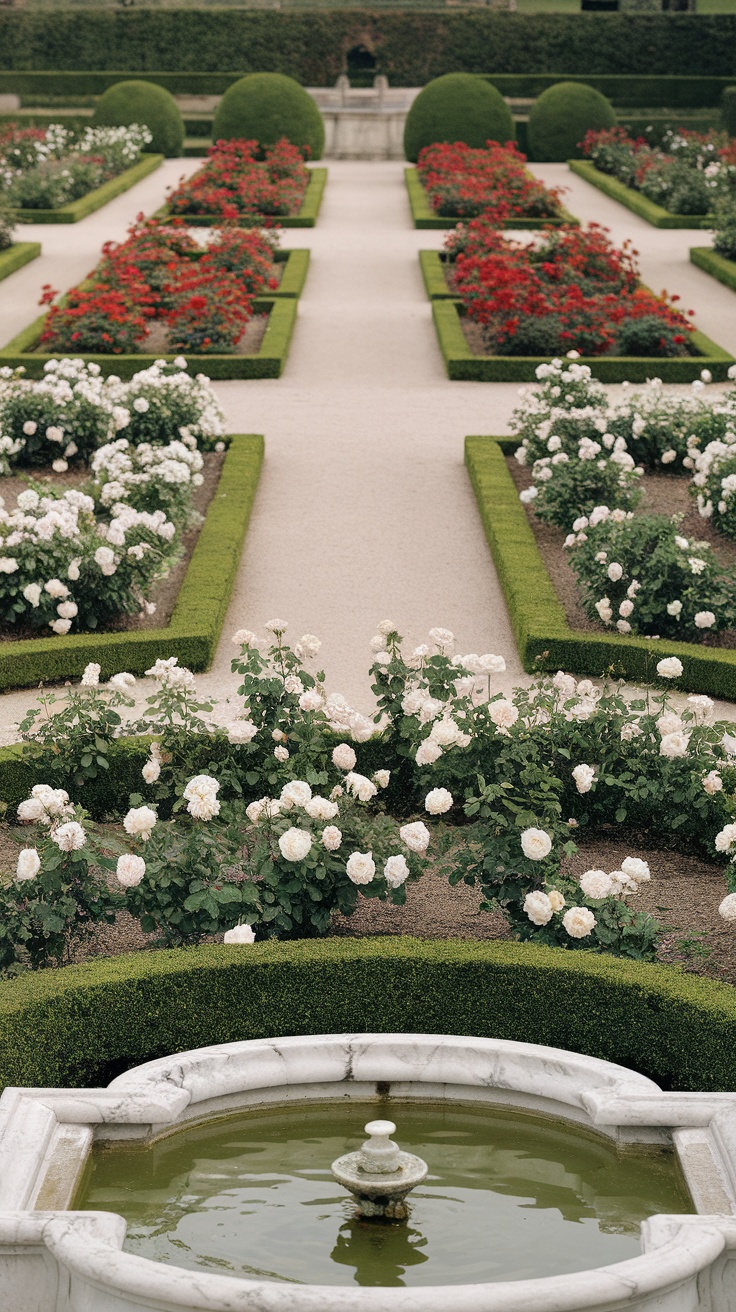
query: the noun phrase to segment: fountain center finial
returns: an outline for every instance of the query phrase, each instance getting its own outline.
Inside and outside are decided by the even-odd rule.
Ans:
[[[389,1137],[396,1131],[396,1124],[388,1120],[375,1120],[366,1124],[364,1128],[369,1137],[363,1144],[360,1153],[360,1166],[363,1171],[370,1174],[386,1174],[395,1173],[400,1167],[401,1152],[398,1145]]]
[[[360,1217],[405,1220],[409,1214],[405,1199],[408,1193],[425,1179],[428,1171],[427,1164],[419,1157],[402,1151],[390,1137],[396,1130],[396,1125],[390,1120],[374,1120],[364,1126],[367,1136],[360,1150],[344,1155],[332,1163],[333,1177],[357,1199]]]

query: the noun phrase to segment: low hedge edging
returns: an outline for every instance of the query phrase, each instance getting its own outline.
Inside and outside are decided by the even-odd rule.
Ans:
[[[27,687],[81,676],[86,664],[94,660],[101,665],[103,679],[122,669],[139,676],[159,658],[176,655],[181,663],[194,670],[205,670],[212,660],[227,609],[261,469],[264,444],[261,435],[235,435],[230,440],[217,489],[214,494],[183,581],[167,628],[117,632],[72,634],[60,637],[43,637],[3,643],[0,647],[0,689]]]
[[[0,282],[36,258],[41,255],[41,244],[36,242],[14,243],[8,248],[0,252]]]
[[[695,247],[690,249],[689,254],[691,263],[703,270],[732,290],[736,291],[736,262],[725,257],[708,247]]]
[[[582,676],[612,675],[641,683],[651,682],[657,662],[668,655],[680,658],[684,671],[677,685],[684,690],[736,701],[736,650],[706,648],[692,643],[570,630],[504,457],[518,447],[518,439],[471,436],[465,440],[465,458],[485,532],[504,593],[513,631],[524,667],[528,672],[564,670]]]
[[[282,289],[279,297],[272,294],[253,300],[254,314],[269,313],[268,323],[258,351],[254,355],[177,353],[164,354],[158,353],[103,354],[79,353],[75,357],[99,365],[103,375],[115,374],[123,379],[130,379],[136,372],[149,368],[158,360],[172,361],[182,354],[199,370],[205,370],[210,379],[259,379],[280,377],[286,362],[297,315],[297,292],[287,295]],[[60,355],[35,350],[47,317],[45,312],[0,350],[0,366],[23,367],[28,378],[42,378],[46,362]]]
[[[471,350],[462,328],[461,319],[464,308],[457,298],[432,300],[432,311],[439,344],[448,377],[455,381],[500,382],[536,382],[536,370],[542,363],[549,363],[551,356],[504,356],[476,355]],[[725,381],[735,358],[700,331],[695,330],[688,339],[699,354],[677,358],[610,356],[579,357],[578,363],[589,367],[593,376],[603,382],[645,382],[654,376],[671,383],[686,383],[698,379],[702,370],[707,367],[715,381]],[[441,268],[439,257],[435,252],[437,264]],[[428,260],[422,269],[430,266]]]
[[[0,983],[0,1086],[101,1086],[132,1065],[175,1052],[218,1043],[298,1034],[383,1032],[438,1033],[494,1037],[560,1047],[630,1066],[670,1089],[724,1091],[736,1088],[736,991],[731,986],[680,973],[675,968],[527,944],[379,938],[333,939],[237,946],[211,945],[99,959],[77,966],[31,973]]]
[[[39,209],[21,208],[15,211],[17,222],[35,224],[76,223],[128,190],[144,178],[160,167],[165,156],[158,154],[144,154],[135,165],[75,201],[54,209]]]
[[[299,212],[292,216],[242,215],[235,220],[236,226],[247,227],[270,225],[285,228],[310,228],[315,226],[320,209],[327,180],[328,169],[315,167],[310,170],[310,176]],[[204,227],[221,226],[223,221],[219,215],[187,214],[178,216],[184,218],[188,227]],[[165,205],[156,211],[154,217],[165,222],[171,218],[170,209]],[[195,150],[185,150],[185,154],[206,154],[206,148],[210,143],[203,139],[201,143],[197,142]]]
[[[707,217],[702,215],[674,214],[644,196],[632,188],[628,187],[619,180],[597,169],[589,160],[568,160],[568,167],[573,172],[656,227],[670,229],[699,229],[708,226]]]
[[[406,167],[405,172],[405,179],[414,227],[418,229],[452,229],[459,223],[468,221],[457,216],[439,216],[432,208],[419,178],[418,170],[414,167]],[[501,226],[505,229],[528,230],[536,230],[568,224],[579,226],[579,221],[563,207],[560,218],[530,218],[516,217],[506,219]]]

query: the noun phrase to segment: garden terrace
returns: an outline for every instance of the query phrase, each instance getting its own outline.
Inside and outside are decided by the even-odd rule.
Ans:
[[[283,227],[312,227],[316,221],[327,176],[326,169],[307,169],[300,152],[284,140],[265,152],[263,161],[256,159],[257,143],[250,141],[221,141],[208,148],[206,164],[170,194],[158,216],[165,220],[173,216],[185,217],[189,226],[216,226],[225,220],[247,226],[257,223],[278,223]]]
[[[427,146],[420,152],[417,169],[406,169],[405,175],[414,226],[420,229],[453,227],[459,222],[492,211],[500,227],[532,229],[575,221],[561,205],[561,189],[549,189],[531,175],[525,166],[526,160],[510,142],[504,146],[490,141],[485,149],[473,149],[459,143]]]

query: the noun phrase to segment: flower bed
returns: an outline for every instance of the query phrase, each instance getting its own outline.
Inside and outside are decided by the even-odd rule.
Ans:
[[[593,223],[584,229],[565,226],[541,235],[525,246],[500,234],[490,214],[458,227],[447,241],[444,259],[432,252],[420,253],[425,284],[433,301],[433,315],[449,377],[463,379],[529,381],[545,356],[573,349],[592,367],[595,376],[606,381],[643,381],[654,372],[667,381],[689,381],[698,376],[705,364],[715,377],[724,378],[734,359],[696,330],[675,305],[676,298],[657,297],[639,282],[635,255],[627,242],[622,248],[613,247],[603,229]]]
[[[206,163],[191,177],[183,181],[170,195],[157,216],[167,221],[173,216],[184,216],[189,226],[216,226],[226,221],[244,226],[272,221],[284,227],[312,227],[316,222],[327,177],[327,169],[308,169],[299,150],[284,139],[266,153],[263,161],[256,159],[257,143],[253,141],[219,141],[208,149]]]
[[[364,897],[403,905],[408,885],[424,877],[432,859],[436,876],[481,890],[481,910],[499,910],[514,937],[572,951],[586,948],[640,960],[654,960],[662,930],[650,913],[637,910],[637,894],[652,879],[648,863],[630,851],[614,871],[572,869],[578,832],[616,820],[631,835],[677,833],[677,843],[725,864],[728,888],[736,884],[736,826],[733,822],[736,743],[727,725],[711,723],[713,702],[698,696],[676,711],[667,689],[627,702],[618,685],[601,688],[561,673],[504,696],[493,685],[506,666],[500,655],[456,654],[454,634],[432,628],[428,642],[408,653],[392,622],[384,621],[370,644],[377,709],[374,722],[324,688],[324,673],[315,668],[320,640],[306,633],[292,646],[285,641],[286,622],[268,622],[265,640],[244,629],[233,636],[242,709],[199,700],[192,673],[173,658],[157,659],[147,673],[158,685],[140,717],[124,725],[140,744],[119,741],[124,710],[134,707],[129,671],[101,685],[99,663],[59,700],[43,694],[19,727],[27,745],[13,756],[22,776],[37,779],[16,810],[28,836],[13,875],[0,882],[0,969],[40,968],[62,958],[97,923],[125,909],[170,947],[224,931],[227,943],[325,935],[335,910],[348,917]],[[112,768],[127,755],[119,785],[140,770],[139,791],[121,809],[122,829],[98,834],[82,801],[98,809]],[[655,674],[664,685],[682,672],[679,662],[662,658]],[[720,906],[724,920],[736,919],[736,895],[729,893]]]
[[[420,153],[417,168],[406,169],[405,176],[415,228],[449,228],[462,220],[476,217],[491,210],[502,227],[532,229],[574,221],[561,204],[561,189],[547,188],[528,171],[525,158],[511,142],[504,145],[489,140],[485,149],[473,149],[461,143],[442,143],[424,148]]]
[[[733,194],[736,184],[736,151],[725,133],[713,131],[703,134],[688,131],[668,132],[661,147],[651,147],[644,138],[631,139],[622,127],[598,132],[588,132],[582,144],[586,160],[568,162],[574,172],[654,225],[663,228],[697,228],[705,225],[704,219],[721,197]]]
[[[38,374],[44,362],[61,352],[72,351],[123,377],[158,358],[173,359],[180,350],[207,359],[208,371],[214,377],[269,377],[281,374],[297,310],[293,299],[303,285],[309,252],[292,252],[283,264],[282,282],[274,238],[255,229],[222,228],[203,248],[189,234],[182,219],[167,225],[138,219],[125,242],[104,246],[102,259],[88,279],[0,351],[0,362]],[[51,302],[56,294],[49,288],[42,299]]]
[[[0,186],[4,197],[14,208],[17,221],[37,223],[77,222],[141,180],[161,164],[163,156],[143,154],[145,145],[151,141],[150,130],[139,125],[117,128],[87,127],[77,136],[58,123],[46,128],[24,128],[11,122],[0,129]]]
[[[17,242],[4,249],[0,249],[0,281],[9,276],[36,258],[41,254],[41,244],[36,242]]]

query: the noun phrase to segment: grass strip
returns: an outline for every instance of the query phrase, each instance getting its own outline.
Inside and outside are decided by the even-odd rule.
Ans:
[[[654,226],[666,229],[699,229],[708,226],[707,216],[699,215],[673,214],[615,178],[597,169],[591,162],[583,160],[568,160],[568,166],[571,171]]]
[[[126,632],[73,634],[59,637],[43,637],[3,643],[0,647],[0,689],[19,688],[80,677],[87,663],[94,661],[100,663],[103,679],[122,669],[140,676],[159,657],[177,656],[182,664],[194,670],[204,670],[211,664],[226,614],[259,479],[265,445],[261,435],[237,435],[230,438],[218,486],[211,501],[177,599],[169,624],[164,628]]]
[[[511,624],[524,668],[530,672],[564,670],[573,674],[589,676],[609,675],[639,683],[653,682],[656,664],[664,657],[675,656],[682,660],[683,673],[677,685],[684,690],[736,701],[736,650],[710,648],[692,643],[571,630],[543,560],[516,487],[507,466],[505,456],[518,446],[518,439],[501,439],[485,436],[469,436],[465,442],[465,462],[473,486],[484,530],[505,596]]]
[[[40,224],[65,224],[76,223],[128,190],[144,178],[159,168],[165,156],[158,154],[144,154],[137,164],[77,200],[55,209],[41,209],[21,208],[15,211],[16,220],[21,223]]]

